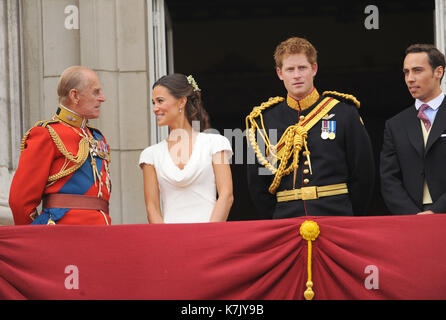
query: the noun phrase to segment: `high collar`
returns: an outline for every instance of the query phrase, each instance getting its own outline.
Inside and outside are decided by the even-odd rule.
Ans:
[[[287,97],[287,103],[289,107],[298,111],[302,111],[314,105],[319,98],[320,96],[315,87],[307,96],[300,100],[296,100],[289,95]]]
[[[75,112],[60,104],[54,117],[55,118],[60,120],[72,126],[80,128],[85,128],[86,125],[88,121],[86,118],[84,118]]]

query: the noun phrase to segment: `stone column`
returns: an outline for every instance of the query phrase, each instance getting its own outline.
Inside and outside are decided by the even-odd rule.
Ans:
[[[80,56],[82,64],[97,71],[101,80],[107,100],[101,112],[101,116],[96,122],[97,126],[103,132],[112,148],[112,161],[110,166],[112,177],[111,215],[114,224],[147,223],[143,193],[142,172],[138,165],[139,154],[149,143],[148,85],[148,81],[146,45],[146,9],[144,0],[79,0],[80,18]]]
[[[22,114],[23,99],[22,69],[22,50],[21,27],[21,13],[19,0],[5,0],[0,3],[0,116],[0,225],[9,225],[13,223],[11,212],[8,205],[9,191],[10,184],[14,171],[17,167],[21,137],[23,133]]]
[[[435,44],[438,49],[444,54],[446,53],[446,29],[445,31],[446,25],[446,0],[435,0]],[[442,90],[446,93],[446,81],[443,77],[442,85],[441,83]]]

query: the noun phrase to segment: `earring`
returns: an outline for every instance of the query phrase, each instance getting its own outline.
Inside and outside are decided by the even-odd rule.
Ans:
[[[182,108],[180,108],[179,110],[180,114],[182,112]]]

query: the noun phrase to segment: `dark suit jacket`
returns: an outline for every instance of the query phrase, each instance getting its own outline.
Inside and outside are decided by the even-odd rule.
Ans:
[[[425,178],[433,201],[432,211],[436,213],[446,213],[446,135],[446,122],[446,97],[440,106],[430,131],[426,146],[425,148],[420,121],[417,117],[417,111],[414,104],[387,121],[385,126],[383,146],[380,159],[381,188],[383,197],[389,210],[394,214],[415,214],[422,211],[423,186]]]

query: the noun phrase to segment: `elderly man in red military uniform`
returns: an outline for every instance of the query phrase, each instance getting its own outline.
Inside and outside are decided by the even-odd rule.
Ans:
[[[93,70],[80,66],[71,66],[62,73],[58,86],[59,106],[56,113],[51,120],[40,121],[24,135],[22,142],[19,164],[11,185],[9,202],[13,215],[15,224],[59,224],[82,225],[108,225],[112,222],[108,211],[111,186],[109,169],[110,149],[102,133],[89,125],[88,119],[99,118],[101,104],[105,99],[98,76]],[[42,211],[39,215],[36,209],[42,201]]]

